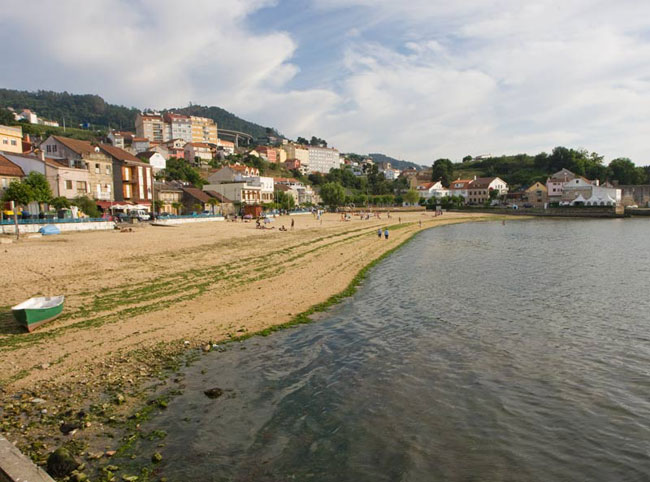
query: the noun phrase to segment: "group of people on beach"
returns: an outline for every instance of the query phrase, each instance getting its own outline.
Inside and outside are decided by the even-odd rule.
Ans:
[[[388,228],[384,228],[383,233],[385,239],[388,239],[389,235],[389,233]],[[378,228],[377,233],[379,239],[381,239],[382,235],[382,229],[380,228]]]

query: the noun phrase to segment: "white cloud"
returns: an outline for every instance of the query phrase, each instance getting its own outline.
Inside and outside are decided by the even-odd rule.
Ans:
[[[0,40],[13,47],[6,52],[6,69],[0,81],[5,87],[99,93],[109,101],[142,107],[185,106],[189,101],[220,106],[259,123],[275,126],[289,136],[319,135],[345,151],[379,151],[427,164],[437,157],[459,158],[467,154],[535,152],[561,144],[597,151],[609,157],[630,156],[639,164],[646,164],[647,113],[650,106],[650,35],[646,27],[650,4],[638,1],[540,0],[533,3],[516,0],[450,2],[439,0],[413,0],[405,4],[388,0],[312,0],[307,21],[314,22],[313,33],[319,30],[313,10],[324,15],[338,10],[359,17],[358,25],[351,29],[349,23],[332,32],[337,50],[328,61],[328,78],[319,85],[295,87],[304,69],[316,68],[308,63],[298,64],[295,55],[303,39],[292,28],[253,30],[248,23],[250,15],[277,4],[272,0],[195,0],[182,3],[174,0],[96,0],[82,3],[72,0],[32,0],[28,9],[18,4],[4,10],[0,19]],[[294,21],[303,21],[298,11]]]

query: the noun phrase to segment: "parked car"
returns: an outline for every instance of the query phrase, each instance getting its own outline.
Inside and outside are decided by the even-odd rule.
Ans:
[[[141,210],[136,210],[131,212],[131,216],[135,218],[139,221],[147,221],[151,219],[150,215],[147,211],[139,209]]]

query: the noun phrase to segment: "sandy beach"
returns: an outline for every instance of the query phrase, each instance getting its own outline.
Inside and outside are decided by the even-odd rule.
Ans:
[[[491,218],[485,214],[448,213],[438,217],[422,212],[411,212],[380,219],[341,221],[339,215],[326,214],[321,222],[311,215],[278,218],[269,230],[257,230],[254,223],[215,222],[168,227],[136,226],[132,232],[99,232],[66,234],[2,245],[0,252],[5,280],[0,305],[0,368],[3,403],[22,394],[22,398],[39,397],[64,405],[50,411],[53,421],[63,408],[78,409],[118,387],[142,385],[159,372],[170,357],[184,350],[259,331],[291,320],[296,315],[342,291],[363,267],[423,229],[446,224]],[[64,315],[28,335],[12,318],[9,307],[34,295],[66,295]],[[9,437],[20,438],[14,421],[4,425]],[[389,227],[389,240],[376,237],[378,227]],[[295,218],[295,228],[286,232],[277,231],[282,224],[288,227]],[[79,397],[65,399],[72,392]]]

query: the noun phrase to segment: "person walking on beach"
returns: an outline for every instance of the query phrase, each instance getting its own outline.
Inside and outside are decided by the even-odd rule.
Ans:
[[[384,232],[384,236],[386,240],[387,240],[389,236],[389,232],[387,228],[385,228]]]
[[[378,228],[377,235],[378,233],[378,237],[380,240],[382,236],[382,232],[381,228]]]
[[[292,231],[294,228],[295,220],[293,217],[291,220],[291,227]]]

